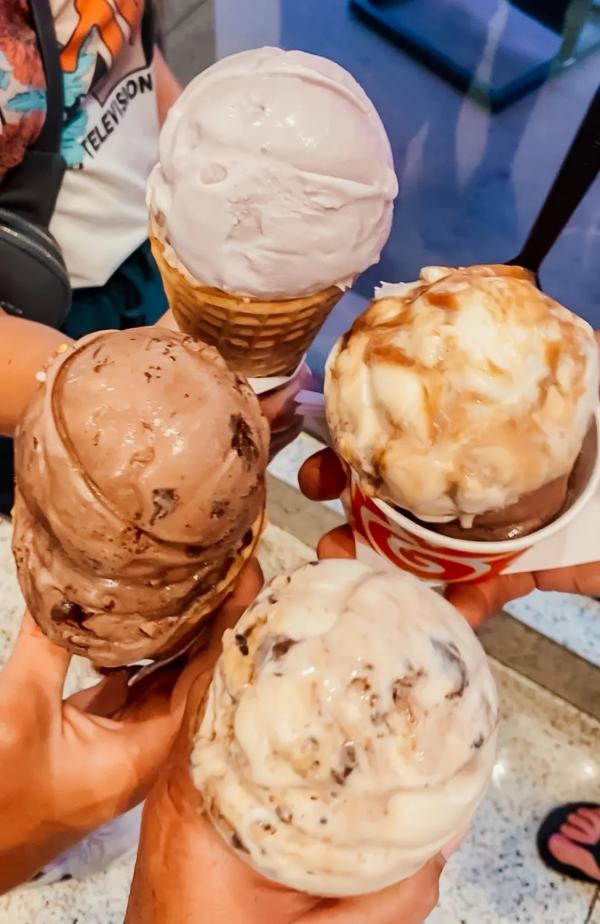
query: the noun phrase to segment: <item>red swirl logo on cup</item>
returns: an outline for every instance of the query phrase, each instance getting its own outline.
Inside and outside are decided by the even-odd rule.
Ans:
[[[453,541],[411,521],[406,517],[378,501],[365,497],[353,472],[350,503],[346,497],[346,508],[353,529],[380,555],[390,563],[426,581],[437,584],[448,583],[476,583],[500,574],[513,560],[523,553],[524,548],[511,552],[498,552],[486,551],[486,543],[468,543],[477,546],[477,552],[450,547],[446,543]],[[456,544],[465,545],[460,539]]]

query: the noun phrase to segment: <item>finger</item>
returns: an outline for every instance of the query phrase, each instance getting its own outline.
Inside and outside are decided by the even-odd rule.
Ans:
[[[439,880],[446,861],[439,855],[414,876],[396,885],[379,892],[360,897],[337,901],[323,902],[321,906],[301,919],[301,924],[370,924],[422,924],[438,903],[439,893]]]
[[[76,692],[65,701],[80,711],[99,716],[112,716],[126,705],[129,699],[129,690],[128,685],[132,672],[129,668],[113,672],[93,686]]]
[[[293,409],[296,397],[299,391],[311,387],[314,383],[314,379],[306,362],[294,377],[283,386],[272,390],[259,397],[262,412],[272,427],[280,417],[290,413]]]
[[[331,500],[339,497],[345,489],[347,481],[346,473],[340,460],[332,450],[324,449],[314,455],[305,462],[301,468],[298,477],[301,490],[310,500]]]
[[[103,795],[106,819],[128,810],[144,798],[155,781],[161,768],[165,764],[181,725],[186,700],[175,701],[173,694],[174,678],[160,673],[148,678],[146,695],[142,698],[137,687],[131,692],[132,701],[111,717],[92,715],[83,712],[66,702],[63,707],[63,735],[68,742],[73,738],[82,750],[89,753],[97,772],[100,765],[105,781]]]
[[[30,614],[25,612],[19,635],[5,669],[15,683],[25,683],[29,689],[36,688],[41,689],[49,698],[56,697],[62,699],[62,692],[71,657],[70,653],[51,642],[41,631]]]
[[[192,659],[178,680],[175,691],[175,696],[178,706],[184,705],[192,685],[197,684],[194,693],[194,702],[200,701],[212,675],[212,671],[222,649],[222,638],[225,631],[235,625],[249,606],[254,602],[264,583],[264,579],[260,565],[256,558],[251,558],[245,565],[238,577],[234,590],[226,599],[215,616],[209,640]]]
[[[528,573],[505,575],[477,584],[457,584],[449,586],[445,593],[446,598],[463,614],[471,626],[476,627],[480,625],[488,618],[497,614],[508,601],[529,594],[536,586],[534,576]]]
[[[269,451],[269,461],[272,461],[275,456],[298,437],[302,431],[304,422],[303,417],[294,414],[289,423],[281,429],[271,430],[271,435]]]
[[[536,585],[540,590],[579,594],[586,596],[600,596],[600,562],[594,562],[573,567],[536,572],[534,576]]]
[[[217,658],[221,652],[223,632],[236,623],[260,590],[263,582],[262,572],[256,559],[250,559],[240,573],[235,589],[226,600],[215,618],[210,641],[189,664],[173,685],[173,677],[167,673],[152,675],[140,684],[140,688],[148,684],[143,698],[137,686],[133,688],[136,696],[117,716],[118,721],[106,727],[114,734],[121,734],[127,745],[127,760],[131,765],[133,776],[137,775],[142,782],[137,792],[142,791],[151,783],[173,745],[179,731],[181,731],[177,756],[186,766],[189,755],[187,751],[187,724],[195,724]],[[186,730],[181,726],[187,705]]]
[[[325,559],[356,558],[356,545],[352,529],[348,523],[332,530],[323,536],[320,540],[317,547],[317,554],[319,559]]]
[[[221,607],[217,621],[222,631],[236,623],[250,605],[254,602],[264,583],[264,578],[260,564],[254,556],[245,565],[238,577],[234,590],[226,599]]]

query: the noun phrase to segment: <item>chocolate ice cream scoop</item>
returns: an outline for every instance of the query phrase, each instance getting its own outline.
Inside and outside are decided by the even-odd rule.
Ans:
[[[529,535],[550,523],[563,513],[579,495],[589,480],[597,454],[597,429],[595,421],[590,427],[583,443],[582,449],[571,473],[546,484],[540,488],[523,496],[515,503],[505,508],[499,508],[474,518],[471,526],[464,526],[457,520],[442,524],[426,523],[427,527],[452,538],[474,541],[502,541]]]
[[[244,379],[232,374],[216,350],[186,335],[156,328],[142,328],[125,332],[104,332],[84,338],[53,362],[16,435],[16,494],[13,547],[22,591],[34,617],[50,639],[102,666],[118,666],[140,659],[170,655],[193,637],[203,616],[214,609],[229,589],[257,541],[263,517],[269,429],[254,395]]]

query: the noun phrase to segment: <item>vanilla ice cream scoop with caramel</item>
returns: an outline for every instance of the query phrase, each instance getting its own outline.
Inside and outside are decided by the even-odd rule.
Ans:
[[[373,303],[335,347],[328,362],[325,391],[328,423],[338,452],[353,467],[365,492],[405,509],[424,521],[445,522],[456,519],[468,527],[476,516],[513,505],[525,496],[566,479],[573,468],[598,405],[598,352],[591,326],[535,287],[526,271],[517,267],[485,265],[454,269],[441,267],[425,267],[416,283],[381,286]]]
[[[329,560],[276,578],[225,637],[191,755],[192,775],[211,820],[232,848],[265,877],[312,895],[341,896],[374,892],[413,874],[466,828],[485,792],[495,757],[497,695],[485,654],[468,624],[446,600],[401,571],[377,573],[358,561]]]

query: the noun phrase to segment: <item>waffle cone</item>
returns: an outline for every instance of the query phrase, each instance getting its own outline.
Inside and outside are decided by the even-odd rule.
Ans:
[[[161,661],[171,658],[185,650],[202,632],[210,617],[232,590],[244,565],[254,554],[266,522],[266,514],[263,508],[245,538],[242,546],[218,583],[205,593],[191,600],[188,604],[175,618],[167,617],[159,624],[159,631],[152,637],[137,641],[133,648],[129,643],[122,644],[107,637],[103,638],[80,627],[73,629],[69,624],[40,618],[42,607],[36,605],[37,586],[31,582],[32,570],[27,559],[26,566],[19,569],[19,578],[25,599],[40,628],[51,641],[74,654],[87,658],[97,667],[108,668],[117,668],[146,659]],[[35,528],[35,524],[29,521],[23,499],[18,491],[15,498],[15,508],[21,508],[15,521],[17,530]],[[17,541],[25,548],[26,536],[16,535]]]
[[[233,294],[193,282],[166,259],[164,245],[153,227],[150,236],[152,250],[160,271],[169,304],[180,329],[216,347],[233,370],[249,377],[288,375],[294,372],[324,322],[343,294],[339,287],[331,287],[310,296],[274,301],[265,301]]]
[[[180,625],[169,637],[162,640],[160,646],[146,657],[163,660],[171,657],[187,647],[194,637],[198,635],[207,621],[233,589],[238,577],[244,566],[254,553],[266,524],[266,514],[263,510],[251,528],[251,537],[235,559],[222,579],[213,589],[211,593],[200,598],[182,614]]]

